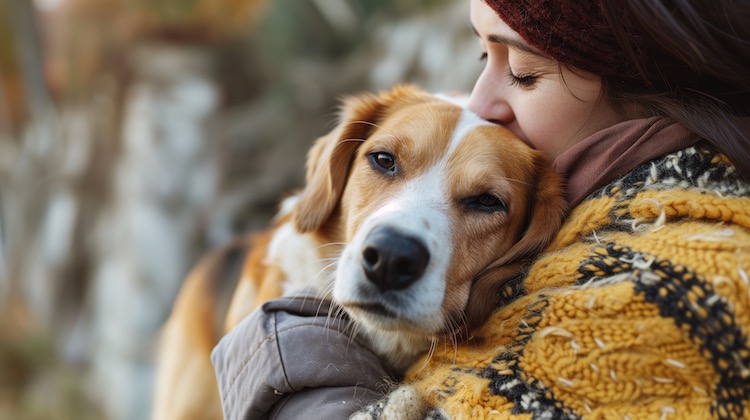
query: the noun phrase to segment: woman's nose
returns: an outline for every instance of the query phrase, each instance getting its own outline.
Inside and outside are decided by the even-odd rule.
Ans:
[[[501,81],[495,80],[486,68],[478,79],[470,96],[468,105],[469,109],[477,114],[484,119],[504,125],[512,123],[515,119],[514,112],[504,96],[504,86]]]

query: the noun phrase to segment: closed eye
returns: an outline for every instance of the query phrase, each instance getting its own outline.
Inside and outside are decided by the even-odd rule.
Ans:
[[[507,204],[500,198],[490,193],[487,193],[465,199],[461,201],[466,207],[468,209],[490,213],[499,212],[507,212],[508,210]]]
[[[373,152],[368,154],[368,158],[372,167],[379,172],[386,175],[391,176],[395,176],[398,170],[398,166],[395,158],[392,154],[384,152]]]

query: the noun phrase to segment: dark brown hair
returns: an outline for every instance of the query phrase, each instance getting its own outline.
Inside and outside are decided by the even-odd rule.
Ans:
[[[607,98],[615,104],[636,106],[643,114],[669,117],[712,143],[727,155],[746,178],[750,178],[750,2],[743,0],[601,0],[602,11],[619,43],[626,53],[630,62],[640,75],[637,81],[605,76],[603,82]]]

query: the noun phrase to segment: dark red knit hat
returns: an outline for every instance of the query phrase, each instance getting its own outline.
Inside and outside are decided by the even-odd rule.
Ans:
[[[628,80],[633,80],[638,78],[636,69],[629,63],[623,50],[616,40],[604,17],[598,0],[484,0],[504,22],[517,32],[531,45],[559,61],[596,74]]]

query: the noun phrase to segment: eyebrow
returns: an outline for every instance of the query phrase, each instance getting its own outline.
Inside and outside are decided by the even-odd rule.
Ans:
[[[544,57],[548,57],[549,56],[540,51],[517,39],[508,37],[502,35],[494,34],[490,34],[487,38],[488,42],[503,44],[528,53]],[[471,25],[472,30],[477,37],[481,37],[473,25]]]

